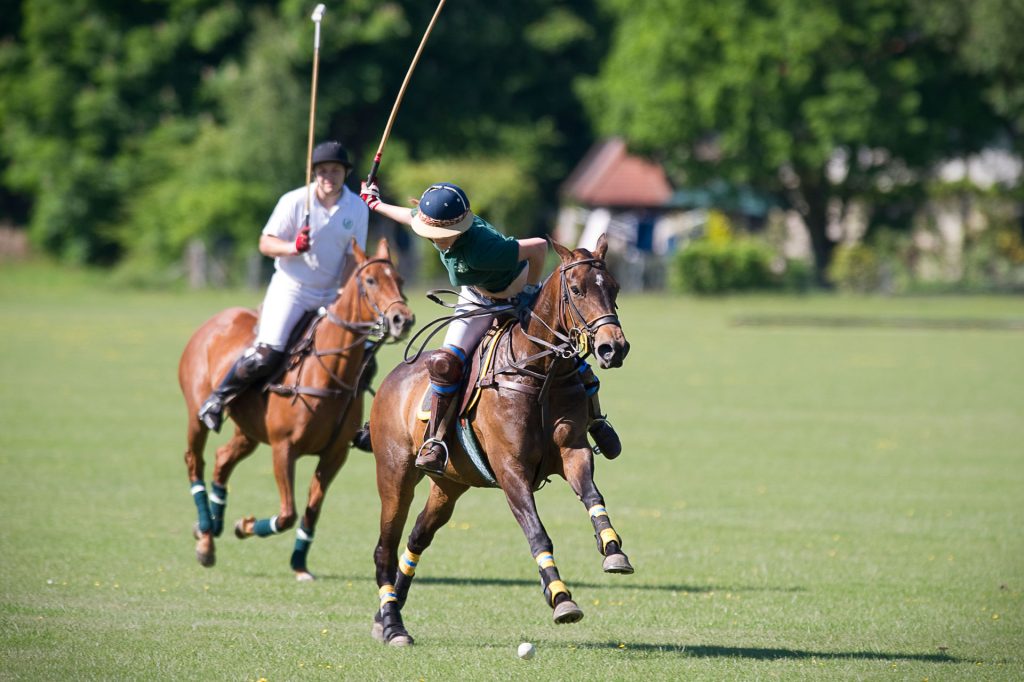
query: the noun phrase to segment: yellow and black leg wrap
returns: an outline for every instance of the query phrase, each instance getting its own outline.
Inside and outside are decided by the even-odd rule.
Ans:
[[[398,599],[394,585],[386,584],[379,587],[379,592],[380,608],[382,612],[387,603],[397,603]]]
[[[398,605],[403,607],[415,574],[416,569],[419,561],[420,556],[407,548],[400,558],[398,564],[398,573],[395,585],[395,593],[398,598]]]
[[[613,542],[617,544],[620,549],[622,545],[622,541],[612,526],[608,517],[608,514],[604,506],[599,504],[593,506],[588,510],[590,515],[591,521],[595,531],[595,535],[598,550],[603,556],[607,556],[608,545]]]
[[[561,579],[554,561],[552,553],[548,551],[543,551],[536,555],[535,559],[538,565],[545,597],[550,607],[555,608],[560,594],[564,594],[566,599],[571,599],[571,594]]]

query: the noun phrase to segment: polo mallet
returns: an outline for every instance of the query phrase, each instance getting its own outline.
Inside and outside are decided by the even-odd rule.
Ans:
[[[371,168],[366,181],[367,186],[375,181],[382,156],[383,149],[388,139],[400,105],[408,84],[430,34],[445,3],[445,0],[440,0],[429,24],[422,38],[409,68],[402,83],[395,102],[393,106]]]
[[[311,207],[311,193],[312,155],[314,136],[316,97],[318,76],[319,51],[321,22],[326,8],[324,4],[317,4],[310,18],[315,24],[314,50],[309,123],[306,168],[306,199],[304,224],[302,230],[308,232],[310,228],[309,222]]]

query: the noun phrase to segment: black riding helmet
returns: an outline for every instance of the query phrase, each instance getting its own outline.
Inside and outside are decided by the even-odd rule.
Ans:
[[[319,163],[333,162],[341,164],[350,170],[352,167],[347,151],[341,143],[333,140],[322,142],[315,147],[312,152],[311,165],[314,169]]]

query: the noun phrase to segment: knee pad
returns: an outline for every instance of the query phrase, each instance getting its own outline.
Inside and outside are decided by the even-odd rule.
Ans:
[[[271,373],[279,361],[283,357],[284,353],[262,343],[249,348],[244,352],[238,368],[238,377],[244,380],[253,380],[264,377]]]
[[[432,383],[441,386],[448,386],[460,383],[463,375],[465,354],[461,349],[455,346],[446,346],[431,353],[427,360],[427,368]]]

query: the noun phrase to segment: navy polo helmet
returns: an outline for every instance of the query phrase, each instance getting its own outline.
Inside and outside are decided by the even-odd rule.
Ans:
[[[474,218],[468,198],[461,188],[451,183],[437,183],[426,189],[420,199],[417,212],[412,221],[412,229],[419,235],[430,239],[449,238],[463,233],[471,226]]]

